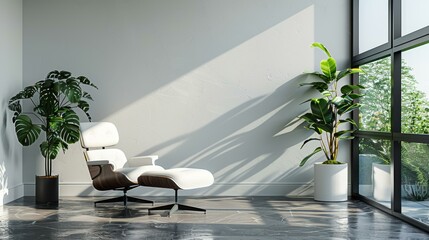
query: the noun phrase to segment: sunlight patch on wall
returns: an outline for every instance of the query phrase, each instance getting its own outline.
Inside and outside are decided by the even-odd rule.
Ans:
[[[313,51],[309,46],[314,40],[314,7],[310,6],[282,22],[230,50],[163,87],[153,92],[110,116],[106,120],[115,122],[119,127],[122,135],[133,139],[124,146],[131,155],[137,155],[146,149],[152,147],[161,155],[171,151],[164,148],[163,143],[170,146],[186,139],[192,138],[198,131],[205,131],[222,134],[214,139],[209,138],[200,140],[206,141],[206,148],[227,138],[247,132],[258,127],[271,117],[270,113],[283,104],[277,102],[273,105],[264,101],[270,94],[289,80],[306,71],[312,71],[314,67]],[[227,132],[222,131],[222,124],[228,124],[229,128]],[[202,148],[193,148],[194,154]],[[182,140],[173,141],[177,138]]]

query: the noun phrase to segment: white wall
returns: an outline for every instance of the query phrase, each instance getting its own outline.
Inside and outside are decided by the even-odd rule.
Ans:
[[[15,135],[14,126],[11,120],[12,116],[7,107],[9,99],[21,89],[22,85],[22,1],[18,0],[0,0],[0,87],[0,143],[0,205],[14,200],[23,196],[22,165],[22,148],[17,141]]]
[[[300,73],[315,70],[323,55],[308,46],[314,41],[325,42],[342,67],[349,64],[350,34],[349,1],[339,0],[265,0],[204,1],[192,0],[171,1],[113,0],[24,0],[24,85],[29,85],[42,78],[52,69],[68,70],[77,75],[85,75],[100,87],[95,93],[91,111],[94,121],[112,121],[118,126],[121,139],[119,146],[130,156],[156,154],[160,156],[159,164],[167,168],[184,166],[208,169],[214,173],[216,182],[212,187],[198,190],[197,194],[216,195],[297,195],[311,193],[312,169],[311,164],[298,169],[298,162],[313,149],[299,150],[301,142],[311,134],[294,124],[286,130],[281,130],[305,110],[306,105],[300,105],[311,93],[297,85],[304,80]],[[92,189],[80,147],[76,143],[69,151],[54,162],[55,172],[61,175],[61,195],[100,195]],[[43,174],[42,162],[37,145],[24,150],[26,194],[32,195],[35,174]],[[147,195],[163,194],[159,189],[142,188],[134,191]],[[349,158],[349,149],[344,149],[343,155],[345,160]]]

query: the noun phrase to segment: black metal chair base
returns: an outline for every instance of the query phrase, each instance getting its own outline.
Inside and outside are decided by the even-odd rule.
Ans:
[[[151,211],[164,210],[168,210],[168,216],[170,216],[177,211],[181,210],[190,211],[195,211],[204,212],[205,215],[207,210],[199,208],[181,204],[175,203],[173,204],[171,204],[158,207],[152,208],[148,210],[149,214],[151,214]]]
[[[186,205],[180,204],[178,202],[178,191],[179,190],[175,189],[175,203],[167,205],[156,207],[148,209],[148,214],[151,214],[151,211],[164,210],[168,210],[168,216],[170,216],[177,211],[181,210],[188,211],[193,211],[204,212],[204,214],[206,214],[206,210],[204,209]]]
[[[133,197],[127,196],[122,196],[118,197],[109,199],[102,200],[94,202],[94,206],[95,206],[99,203],[106,203],[119,202],[123,202],[125,207],[126,207],[128,202],[143,203],[150,203],[153,205],[154,205],[154,201],[147,200],[145,199],[141,199]]]

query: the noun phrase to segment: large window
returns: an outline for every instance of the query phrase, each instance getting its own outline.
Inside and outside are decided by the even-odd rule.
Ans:
[[[361,0],[359,6],[359,34],[359,52],[361,53],[388,42],[388,0]]]
[[[429,1],[425,0],[401,0],[401,10],[402,8],[401,18],[402,36],[403,36],[428,26],[429,24],[429,19],[427,15],[429,7]]]
[[[401,91],[402,99],[401,103],[402,108],[401,115],[402,116],[401,123],[401,128],[403,133],[408,133],[429,134],[429,75],[426,73],[429,65],[429,44],[428,44],[406,51],[402,52],[401,79]]]
[[[360,194],[380,203],[390,208],[392,187],[390,171],[391,165],[391,142],[387,140],[379,140],[367,138],[360,138],[359,143],[359,192]]]
[[[353,195],[429,232],[429,76],[427,72],[429,65],[429,19],[427,15],[429,0],[353,0],[353,7],[353,66],[361,68],[366,72],[353,80],[367,88],[362,92],[366,95],[361,99],[362,107],[353,117],[360,124],[353,143],[352,188]]]
[[[426,224],[429,224],[429,190],[428,186],[429,182],[429,145],[420,143],[402,143],[401,157],[402,161],[401,167],[402,169],[401,183],[403,192],[402,193],[402,213],[419,221]]]
[[[390,66],[391,59],[389,56],[381,59],[361,65],[360,67],[365,73],[360,76],[359,80],[361,85],[366,87],[362,91],[364,95],[361,99],[362,106],[360,110],[360,130],[373,131],[390,132],[391,103],[391,78],[390,74],[391,70],[391,64]]]

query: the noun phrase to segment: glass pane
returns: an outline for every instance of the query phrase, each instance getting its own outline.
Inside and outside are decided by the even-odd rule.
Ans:
[[[429,84],[427,70],[428,69],[427,56],[429,56],[429,44],[427,44],[402,53],[402,89],[401,87],[402,94],[402,116],[401,131],[404,133],[408,133],[429,134]]]
[[[359,54],[373,48],[381,45],[388,42],[388,27],[389,29],[388,20],[388,0],[359,0]]]
[[[378,140],[362,138],[359,142],[359,193],[362,195],[372,199],[390,208],[391,196],[391,179],[390,175],[391,151],[391,142],[387,140]]]
[[[402,159],[402,213],[424,223],[429,224],[429,148],[429,144],[413,143],[402,143],[401,155]]]
[[[361,92],[365,94],[360,100],[362,106],[360,109],[360,130],[388,132],[390,131],[391,94],[391,65],[390,56],[361,66],[359,67],[366,73],[362,74],[359,74],[359,83],[366,88]]]
[[[429,8],[429,0],[402,0],[402,11],[401,15],[402,15],[401,19],[402,23],[402,36],[403,36],[412,32],[418,30],[427,26],[429,26],[429,19],[427,16],[427,12]]]

